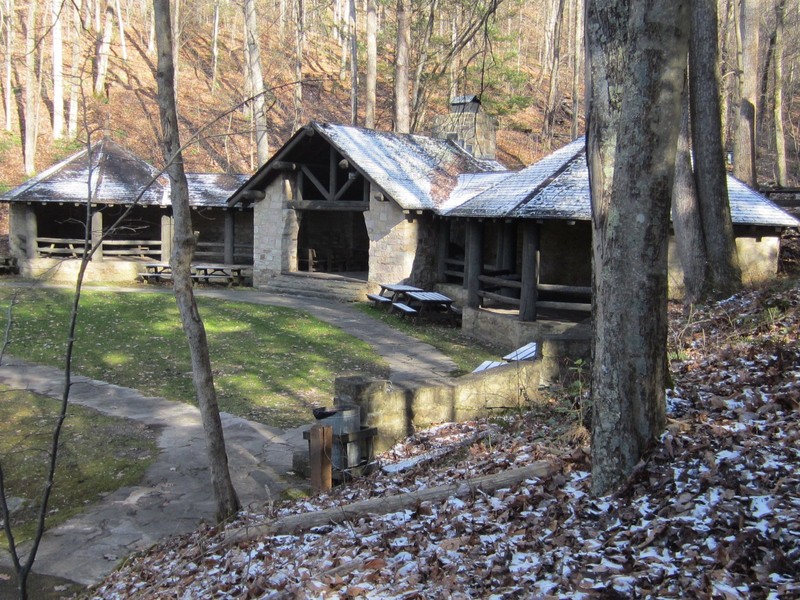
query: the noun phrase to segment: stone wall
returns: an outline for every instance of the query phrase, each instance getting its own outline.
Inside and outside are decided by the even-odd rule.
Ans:
[[[295,211],[287,207],[283,191],[284,182],[282,177],[277,177],[265,191],[266,195],[264,199],[254,204],[253,227],[254,260],[253,273],[253,282],[256,287],[266,285],[272,277],[286,270],[296,270],[296,251],[299,228]]]
[[[406,281],[411,277],[418,244],[418,220],[409,222],[398,204],[393,201],[377,200],[377,190],[372,189],[370,193],[370,208],[364,214],[365,222],[370,241],[369,262],[369,282],[374,284],[390,282],[395,283]]]
[[[81,261],[77,259],[34,258],[36,259],[24,259],[19,262],[21,277],[59,283],[74,283],[77,279]],[[137,274],[144,269],[141,262],[112,259],[107,258],[102,261],[90,261],[84,276],[84,283],[134,283],[137,279]]]
[[[361,425],[378,429],[375,447],[376,452],[383,452],[417,430],[427,428],[437,423],[468,420],[500,413],[509,410],[522,410],[539,395],[541,362],[537,361],[527,361],[464,376],[447,385],[424,384],[407,386],[386,381],[357,377],[338,377],[335,383],[336,404],[355,404],[361,408]]]

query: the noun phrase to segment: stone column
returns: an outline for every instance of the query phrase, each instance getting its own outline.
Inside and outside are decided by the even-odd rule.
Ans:
[[[92,247],[99,246],[92,257],[92,261],[102,262],[104,259],[102,241],[101,243],[103,232],[103,216],[101,210],[94,210],[91,215],[91,241]]]
[[[26,254],[28,258],[32,259],[38,257],[38,245],[37,241],[38,233],[38,226],[36,214],[32,206],[26,207],[25,222],[25,236]]]
[[[536,304],[538,295],[539,251],[539,226],[536,222],[525,220],[523,228],[522,266],[521,281],[522,285],[520,302],[519,319],[523,321],[535,321],[537,316]]]
[[[171,253],[173,234],[173,217],[170,215],[162,215],[161,220],[161,262],[168,263],[170,259]]]

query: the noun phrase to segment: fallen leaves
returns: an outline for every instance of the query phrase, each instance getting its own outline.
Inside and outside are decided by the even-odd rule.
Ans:
[[[385,498],[558,457],[563,469],[551,477],[533,479],[489,493],[477,490],[466,497],[426,503],[384,516],[363,515],[351,521],[291,535],[269,536],[226,550],[222,532],[203,531],[163,543],[110,577],[95,593],[96,598],[171,598],[180,597],[259,598],[567,598],[609,597],[787,598],[800,596],[800,429],[798,420],[800,293],[796,287],[775,293],[750,292],[693,312],[691,323],[675,312],[673,330],[675,387],[667,392],[669,424],[660,442],[617,494],[602,498],[591,497],[586,449],[549,435],[545,424],[534,424],[521,415],[506,423],[448,424],[414,436],[383,457],[384,463],[406,463],[331,493],[263,514],[245,514],[234,527],[256,526],[289,514],[300,514],[371,498]]]

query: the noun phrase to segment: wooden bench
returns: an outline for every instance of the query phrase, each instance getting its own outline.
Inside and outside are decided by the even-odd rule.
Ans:
[[[532,342],[521,347],[509,354],[503,357],[503,360],[508,361],[516,361],[531,360],[536,358],[538,347],[537,342]]]
[[[374,294],[367,294],[368,299],[374,302],[375,306],[384,305],[388,305],[392,303],[392,299],[385,296]]]
[[[210,284],[213,282],[220,282],[225,283],[230,286],[239,281],[239,278],[233,275],[217,274],[192,274],[191,277],[194,282]]]
[[[401,316],[410,315],[417,315],[419,311],[405,304],[396,302],[392,304],[392,309],[397,309],[402,312]]]
[[[148,283],[157,283],[163,280],[171,280],[172,278],[171,273],[162,272],[160,273],[146,272],[142,272],[137,275],[143,282]]]

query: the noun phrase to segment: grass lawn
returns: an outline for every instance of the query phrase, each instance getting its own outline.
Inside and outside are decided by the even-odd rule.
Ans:
[[[91,409],[71,405],[63,427],[54,486],[51,494],[46,524],[49,529],[82,511],[85,505],[98,500],[105,494],[125,486],[136,484],[157,455],[156,431],[133,421],[103,415]],[[35,529],[48,464],[53,428],[60,407],[57,400],[28,392],[0,387],[0,455],[7,498],[13,507],[11,520],[16,542],[30,539]],[[0,548],[8,548],[4,534],[0,539]]]
[[[310,421],[312,407],[332,403],[334,378],[349,373],[388,377],[388,367],[369,345],[300,311],[283,308],[197,298],[207,331],[220,407],[224,411],[277,427],[295,426]],[[137,293],[112,293],[83,288],[73,365],[75,373],[137,389],[146,394],[189,403],[194,403],[190,358],[174,298],[167,294]],[[20,290],[13,312],[10,355],[41,364],[62,366],[72,294],[70,290],[25,288]],[[0,302],[6,308],[14,290],[9,288],[0,288]],[[3,308],[0,323],[5,326],[7,311]]]
[[[382,307],[375,307],[371,302],[357,303],[357,306],[362,312],[434,347],[449,357],[456,363],[458,370],[450,375],[457,376],[470,373],[485,360],[498,360],[500,355],[508,353],[489,345],[466,337],[459,328],[449,325],[426,321],[422,325],[403,318],[396,314],[391,314]]]

